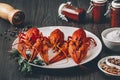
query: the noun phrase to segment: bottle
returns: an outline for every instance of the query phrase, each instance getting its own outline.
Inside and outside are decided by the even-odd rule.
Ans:
[[[63,3],[59,6],[58,13],[60,17],[61,18],[66,21],[72,20],[73,21],[80,22],[84,22],[84,21],[86,15],[86,11],[84,9],[75,7],[70,3],[72,2],[66,2],[68,3]]]
[[[4,19],[8,21],[13,25],[19,25],[23,23],[25,18],[25,15],[23,11],[22,13],[22,11],[18,9],[14,9],[11,5],[4,3],[0,3],[0,18]]]
[[[107,9],[107,0],[91,0],[90,5],[87,11],[88,14],[92,9],[92,19],[94,23],[101,23],[105,22],[106,18],[104,14],[106,13]]]
[[[110,15],[111,19],[111,27],[120,27],[120,1],[114,0],[113,2],[112,0],[111,7],[111,11]]]

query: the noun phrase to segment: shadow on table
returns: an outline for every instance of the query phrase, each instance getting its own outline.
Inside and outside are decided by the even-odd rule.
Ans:
[[[100,71],[97,66],[98,61],[102,58],[108,55],[109,52],[110,52],[109,56],[111,54],[112,56],[112,53],[115,53],[107,50],[109,49],[104,49],[104,51],[103,49],[101,53],[103,54],[98,54],[100,55],[91,61],[83,65],[75,67],[63,69],[47,69],[41,68],[33,67],[33,71],[32,74],[25,74],[25,77],[38,78],[42,75],[47,76],[49,75],[50,76],[65,77],[81,76],[85,76],[93,74],[96,74],[96,71],[99,75],[99,71]],[[115,77],[116,79],[113,79],[114,77],[106,76],[106,75],[102,73],[100,74],[103,74],[103,77],[108,80],[120,80],[120,77],[119,79]]]
[[[70,68],[62,69],[47,69],[41,68],[33,67],[33,71],[32,74],[28,74],[24,76],[27,77],[35,78],[34,77],[36,78],[40,76],[38,75],[42,75],[47,76],[47,75],[52,76],[65,77],[80,76],[86,76],[94,73],[98,70],[97,66],[97,62],[99,58],[96,58],[96,59],[86,64],[79,66]]]
[[[89,70],[78,67],[72,67],[74,68],[61,69],[39,69],[35,68],[34,71],[35,69],[34,74],[39,74],[50,75],[63,76],[68,76],[81,75],[89,74],[91,72]]]
[[[101,71],[101,75],[105,78],[103,79],[110,80],[120,80],[120,77],[118,76],[112,76],[105,74],[102,72]]]

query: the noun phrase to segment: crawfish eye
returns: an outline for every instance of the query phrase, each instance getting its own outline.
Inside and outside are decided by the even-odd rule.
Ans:
[[[72,44],[76,46],[76,42],[75,42]]]
[[[32,41],[32,38],[29,38],[29,41]]]
[[[77,36],[76,41],[80,41],[81,39],[80,40]]]

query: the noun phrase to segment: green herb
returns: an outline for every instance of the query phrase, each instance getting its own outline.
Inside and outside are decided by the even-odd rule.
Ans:
[[[18,51],[19,50],[13,50],[12,53],[12,57],[15,58],[19,66],[19,71],[24,72],[32,72],[32,67],[29,62],[24,59],[20,54]],[[32,63],[32,64],[41,65],[41,66],[46,65],[45,62],[37,58],[35,58]]]

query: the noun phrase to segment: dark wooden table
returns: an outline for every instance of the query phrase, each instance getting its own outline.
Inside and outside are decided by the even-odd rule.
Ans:
[[[13,58],[12,60],[8,51],[11,49],[11,45],[15,38],[9,37],[9,34],[1,36],[0,37],[0,80],[118,80],[116,79],[120,80],[118,77],[116,77],[108,76],[104,74],[98,69],[97,64],[98,60],[99,60],[104,57],[110,55],[115,55],[115,54],[119,55],[120,54],[109,50],[105,47],[103,43],[102,51],[101,51],[100,55],[93,60],[83,65],[88,68],[87,69],[78,67],[76,67],[65,69],[59,69],[61,70],[53,69],[48,69],[34,68],[34,70],[32,74],[25,74],[18,71],[18,65]],[[73,22],[68,22],[61,20],[58,16],[58,8],[61,3],[68,1],[68,0],[0,0],[0,2],[8,3],[16,8],[20,9],[25,12],[26,16],[26,18],[24,24],[21,26],[31,25],[38,26],[36,27],[53,26],[69,26],[78,27],[82,27],[87,30],[93,33],[102,41],[101,36],[101,32],[105,29],[110,27],[110,20],[109,16],[107,16],[107,20],[105,23],[101,24],[96,24],[92,23],[91,18],[91,13],[89,14],[87,14],[87,18],[85,23],[83,24],[81,24]],[[12,25],[8,22],[2,19],[0,19],[0,33],[5,33],[5,31],[15,29],[16,27]],[[90,0],[69,0],[70,1],[71,1],[74,6],[84,8],[86,11],[89,6],[89,4]]]

